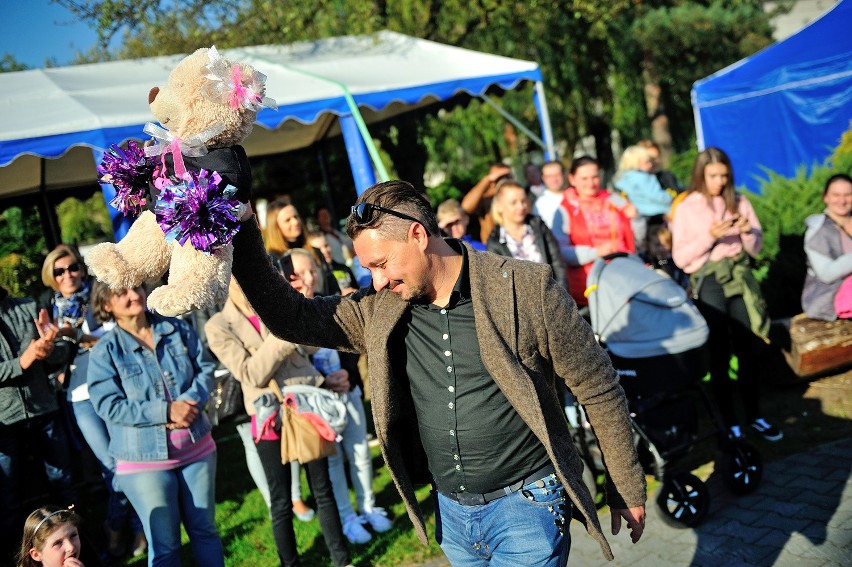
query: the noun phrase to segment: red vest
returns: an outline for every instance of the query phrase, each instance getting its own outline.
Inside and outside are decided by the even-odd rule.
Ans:
[[[609,242],[614,243],[617,251],[631,253],[635,252],[633,232],[628,217],[609,200],[610,194],[607,190],[600,190],[595,198],[581,199],[574,187],[569,187],[564,193],[562,207],[566,210],[570,224],[569,240],[572,245],[595,246]],[[567,265],[567,276],[571,294],[579,306],[588,305],[585,295],[587,277],[592,268],[593,262],[580,266]]]

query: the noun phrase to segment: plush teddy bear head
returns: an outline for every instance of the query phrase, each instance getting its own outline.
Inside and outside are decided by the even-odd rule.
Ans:
[[[268,105],[265,96],[265,77],[246,64],[236,64],[221,57],[215,47],[199,49],[179,62],[171,72],[166,85],[152,88],[148,97],[150,108],[157,121],[173,135],[185,140],[212,131],[222,130],[203,141],[207,148],[227,147],[239,144],[249,136],[259,108]]]

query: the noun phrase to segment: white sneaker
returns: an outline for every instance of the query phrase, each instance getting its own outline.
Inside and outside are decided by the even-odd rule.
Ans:
[[[361,515],[376,533],[383,533],[389,531],[392,527],[392,522],[387,517],[386,511],[380,507],[377,507]]]
[[[352,513],[347,516],[343,523],[343,532],[351,544],[363,544],[369,542],[373,536],[362,526],[367,521],[361,516]]]

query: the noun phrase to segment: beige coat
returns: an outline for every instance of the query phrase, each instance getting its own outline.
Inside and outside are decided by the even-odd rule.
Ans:
[[[563,380],[583,405],[596,432],[608,467],[607,503],[615,509],[644,505],[646,497],[645,477],[635,451],[625,396],[609,359],[597,343],[589,325],[582,319],[567,291],[550,277],[550,267],[468,249],[470,285],[482,362],[503,393],[545,447],[571,500],[584,518],[588,533],[599,542],[606,558],[613,556],[601,528],[593,500],[581,477],[584,466],[571,440],[556,380]],[[364,290],[346,297],[335,296],[308,300],[293,290],[272,267],[264,251],[256,222],[245,222],[236,238],[233,272],[253,307],[275,335],[308,344],[367,353],[370,391],[376,433],[387,466],[422,543],[427,543],[425,524],[415,496],[415,483],[429,481],[429,472],[420,440],[407,375],[394,372],[394,360],[399,354],[390,348],[401,344],[391,336],[410,306],[393,292]]]
[[[222,310],[209,319],[204,327],[210,350],[241,384],[245,407],[249,415],[255,415],[253,401],[265,392],[270,391],[269,383],[274,378],[279,386],[301,384],[320,386],[325,380],[308,359],[299,352],[295,344],[276,338],[262,324],[260,334],[229,298]],[[312,347],[302,347],[309,355],[317,350]]]

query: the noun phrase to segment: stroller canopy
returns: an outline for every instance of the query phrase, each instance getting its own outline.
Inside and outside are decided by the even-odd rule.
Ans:
[[[602,343],[615,355],[626,358],[640,358],[680,353],[702,346],[707,341],[708,331],[706,323],[694,305],[688,301],[686,291],[670,278],[651,269],[636,255],[624,255],[608,261],[599,258],[593,266],[586,283],[592,291],[588,296],[592,327]]]

